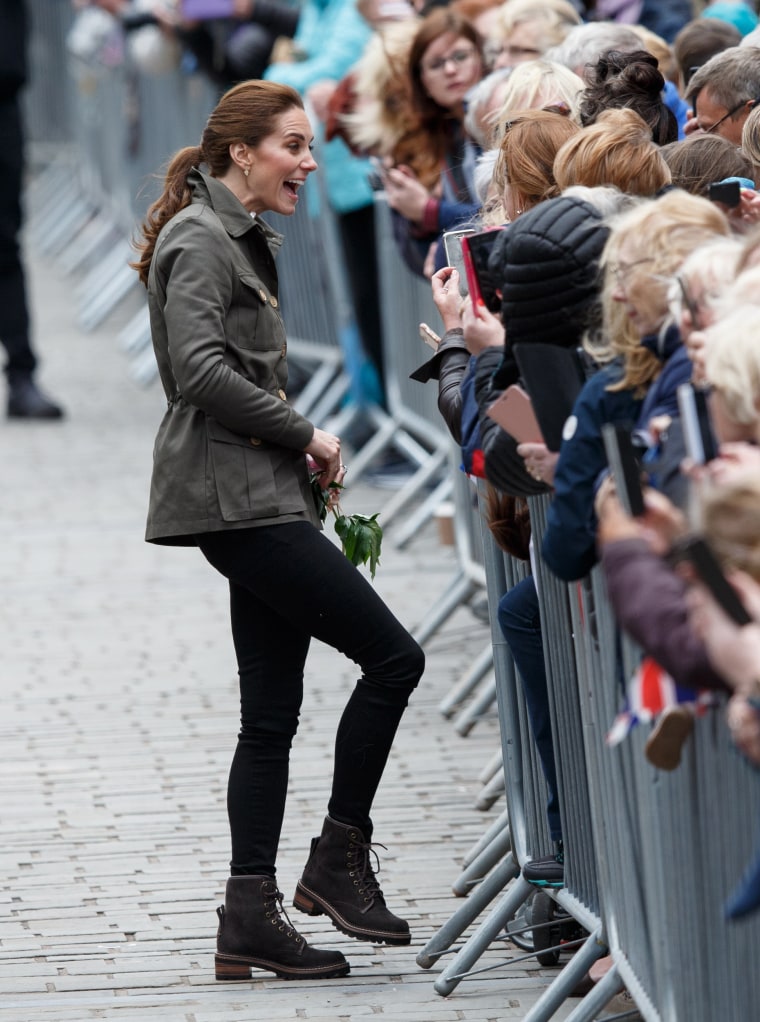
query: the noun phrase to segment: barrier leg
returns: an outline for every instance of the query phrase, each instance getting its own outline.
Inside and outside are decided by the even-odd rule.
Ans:
[[[460,897],[466,896],[474,886],[482,881],[496,864],[511,851],[511,834],[508,824],[498,836],[493,839],[456,879],[452,885],[453,893]]]
[[[500,770],[503,765],[503,753],[500,748],[495,755],[491,758],[478,776],[478,780],[483,784],[487,784],[496,774]]]
[[[496,687],[495,674],[491,675],[484,679],[473,701],[461,712],[454,725],[455,730],[461,737],[466,737],[479,720],[483,717],[496,701]]]
[[[591,934],[569,962],[544,992],[525,1017],[523,1022],[548,1022],[563,1002],[568,998],[594,962],[608,953],[608,948],[602,940],[602,932],[601,927]],[[614,990],[607,997],[604,1003],[614,994]]]
[[[487,906],[500,894],[511,880],[518,876],[519,869],[510,853],[500,865],[478,886],[428,942],[416,957],[417,964],[424,969],[431,968]]]
[[[416,641],[422,646],[432,634],[433,635],[449,616],[476,591],[479,586],[463,572],[460,572],[443,595],[434,605],[424,620],[412,634]]]
[[[506,780],[503,768],[496,774],[488,784],[484,786],[475,803],[476,808],[481,811],[488,811],[497,799],[498,799],[504,794],[506,786]]]
[[[465,867],[474,861],[476,857],[502,833],[504,829],[509,827],[509,812],[506,808],[464,857],[463,864]],[[501,766],[501,753],[499,756],[499,769]]]
[[[439,711],[446,719],[450,719],[456,707],[470,695],[493,665],[493,649],[490,641],[462,678],[439,703]]]
[[[530,883],[518,876],[515,881],[477,929],[459,951],[454,959],[443,971],[434,984],[435,991],[442,996],[448,996],[468,974],[475,963],[492,942],[504,929],[508,922],[535,889]],[[511,854],[508,858],[513,861]]]
[[[565,1022],[592,1022],[612,997],[624,990],[624,984],[614,965],[607,973],[581,1001],[577,1007],[567,1017]]]
[[[449,499],[453,489],[453,481],[447,476],[436,487],[414,512],[406,520],[404,526],[397,531],[393,538],[393,545],[398,549],[404,549],[424,525],[428,523],[434,515],[440,504]]]

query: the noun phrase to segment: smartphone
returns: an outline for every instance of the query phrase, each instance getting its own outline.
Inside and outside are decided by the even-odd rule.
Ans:
[[[467,297],[469,290],[464,264],[464,258],[462,248],[462,239],[475,233],[474,227],[460,230],[444,232],[443,239],[447,265],[457,269],[459,276],[459,293],[462,298]]]
[[[519,443],[544,443],[540,427],[534,413],[531,400],[527,392],[516,383],[508,387],[491,405],[485,413],[497,423]]]
[[[645,513],[645,507],[641,479],[641,468],[632,439],[630,428],[606,422],[601,428],[608,462],[618,497],[628,516],[639,517]]]
[[[437,351],[439,345],[441,341],[441,337],[425,323],[421,322],[419,325],[419,333],[422,340],[432,348]]]
[[[684,383],[677,388],[677,397],[686,451],[692,462],[697,465],[704,465],[718,456],[718,443],[711,423],[706,392],[696,388],[690,383]]]
[[[690,536],[676,544],[671,552],[670,559],[673,564],[686,561],[692,564],[699,579],[708,589],[717,602],[734,622],[740,626],[750,623],[752,619],[743,604],[737,592],[725,576],[719,562],[707,540],[700,536]]]
[[[492,248],[503,227],[498,227],[486,231],[470,234],[462,238],[461,243],[465,270],[470,296],[474,306],[481,302],[494,314],[501,310],[501,299],[499,274],[491,273],[488,264]]]
[[[708,187],[708,197],[710,201],[717,202],[732,208],[739,205],[741,197],[741,189],[739,181],[724,181],[711,183]]]

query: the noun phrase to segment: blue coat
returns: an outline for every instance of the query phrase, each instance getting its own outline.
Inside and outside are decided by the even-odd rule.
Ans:
[[[357,11],[355,0],[307,0],[302,10],[294,40],[295,48],[306,56],[304,60],[270,64],[264,78],[291,86],[304,95],[313,84],[326,79],[340,81],[360,57],[371,35],[370,27]],[[319,144],[315,151],[315,157],[325,175],[330,204],[339,213],[349,212],[372,204],[373,196],[369,181],[369,162],[352,155],[342,139],[337,138],[328,143]]]

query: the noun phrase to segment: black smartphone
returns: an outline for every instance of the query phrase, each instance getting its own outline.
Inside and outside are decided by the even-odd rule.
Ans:
[[[712,424],[707,403],[707,395],[705,391],[694,387],[692,383],[684,383],[677,388],[677,397],[686,451],[688,456],[695,465],[703,465],[717,457],[719,452],[717,441]]]
[[[501,308],[500,275],[489,270],[489,258],[494,244],[504,228],[501,227],[464,236],[461,241],[462,252],[469,293],[474,305],[481,301],[491,313],[499,313]]]
[[[633,517],[641,516],[646,512],[641,481],[641,468],[632,439],[630,428],[606,422],[602,427],[602,432],[607,458],[618,496],[626,513]]]
[[[690,536],[676,544],[670,554],[670,561],[675,564],[686,561],[692,564],[699,579],[708,589],[716,601],[737,625],[742,626],[752,621],[737,592],[725,576],[719,562],[707,540],[700,536]]]
[[[739,205],[741,197],[741,190],[739,181],[722,181],[709,184],[708,189],[708,197],[711,201],[719,203],[732,208]]]

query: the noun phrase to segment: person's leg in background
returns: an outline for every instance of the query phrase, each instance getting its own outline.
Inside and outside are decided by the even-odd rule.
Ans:
[[[554,751],[538,597],[534,578],[532,574],[506,592],[499,601],[498,620],[503,635],[509,647],[523,687],[530,726],[537,749],[548,788],[547,817],[551,837],[558,850],[555,855],[534,860],[524,868],[523,875],[533,882],[547,886],[562,886],[564,874],[562,855],[562,830],[559,805],[556,763]]]
[[[19,234],[22,220],[21,201],[23,166],[23,137],[20,106],[17,94],[0,100],[0,342],[8,353],[5,368],[8,384],[8,415],[13,418],[32,419],[60,419],[63,410],[38,388],[34,379],[37,361],[30,342],[28,310],[24,274],[19,245]]]

